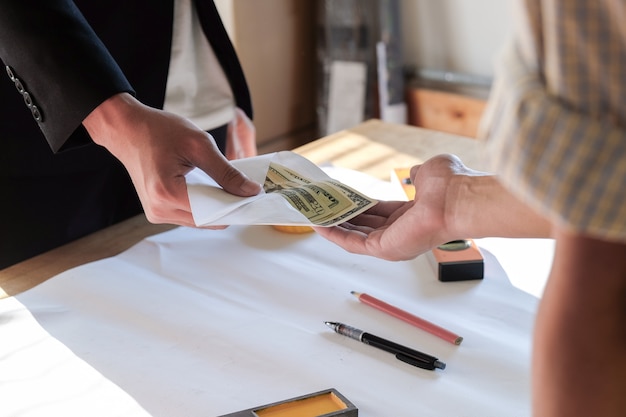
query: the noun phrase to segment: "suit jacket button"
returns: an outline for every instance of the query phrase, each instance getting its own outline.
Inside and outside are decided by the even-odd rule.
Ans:
[[[31,112],[34,118],[37,122],[42,122],[43,120],[43,118],[37,106],[33,105],[30,107],[31,111]]]
[[[17,90],[20,94],[23,94],[25,92],[25,88],[23,86],[21,82],[18,78],[15,78],[14,81],[15,86]]]
[[[11,80],[11,81],[15,81],[15,77],[11,68],[7,65],[6,67],[5,65],[6,71],[8,75]]]
[[[22,95],[25,103],[29,109],[32,105],[33,107],[33,102],[31,98],[29,93],[28,92],[24,92]]]

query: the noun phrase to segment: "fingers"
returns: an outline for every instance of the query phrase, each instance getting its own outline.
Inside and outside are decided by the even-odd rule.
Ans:
[[[411,203],[400,201],[381,201],[369,210],[338,226],[328,228],[326,227],[314,227],[314,230],[323,237],[337,244],[350,252],[364,254],[371,254],[366,247],[369,235],[377,230],[383,230],[388,226],[390,219],[399,216],[407,210]]]
[[[154,224],[172,224],[189,227],[196,227],[196,225],[190,210],[178,209],[168,209],[167,207],[162,210],[155,210],[153,205],[148,202],[144,203],[142,199],[142,204],[144,208],[144,212],[148,221]]]
[[[261,189],[261,185],[250,180],[247,176],[237,169],[221,154],[210,135],[207,134],[193,146],[187,148],[182,152],[188,152],[187,156],[181,158],[183,163],[179,172],[172,173],[171,178],[161,178],[161,182],[152,189],[153,194],[147,199],[144,208],[149,221],[156,223],[171,223],[191,227],[196,227],[191,210],[184,174],[192,167],[197,167],[201,169],[214,179],[224,190],[232,194],[242,196],[252,196],[258,194]],[[160,199],[154,189],[161,189],[164,194]],[[221,229],[225,226],[215,226],[211,229]]]
[[[235,112],[235,117],[228,126],[226,146],[226,156],[228,160],[251,157],[258,154],[256,143],[256,133],[255,128],[252,122],[242,109],[236,107]]]
[[[152,223],[159,224],[163,223],[180,225],[190,227],[195,227],[195,222],[192,215],[184,176],[179,175],[172,177],[157,178],[155,181],[136,188],[147,218]]]
[[[261,186],[251,180],[233,166],[221,153],[210,135],[202,131],[192,129],[191,133],[181,137],[187,140],[179,140],[174,148],[170,148],[170,152],[162,151],[157,153],[158,158],[153,159],[158,162],[146,164],[140,174],[134,177],[144,179],[136,182],[141,186],[136,186],[148,220],[154,223],[169,223],[192,227],[196,226],[192,216],[185,176],[192,168],[197,167],[203,170],[217,182],[227,192],[244,197],[255,195],[260,192]],[[166,145],[172,146],[171,141]]]
[[[409,206],[413,204],[412,202],[400,201],[379,201],[376,205],[366,211],[365,214],[384,217],[389,217],[400,209],[405,209]]]
[[[201,153],[192,157],[192,164],[201,169],[210,176],[226,191],[232,194],[240,196],[252,196],[258,194],[261,189],[261,185],[251,180],[243,173],[235,168],[217,149],[212,141],[204,146]]]
[[[350,223],[344,223],[343,225],[330,227],[312,227],[319,235],[343,248],[344,249],[349,252],[359,254],[369,254],[365,252],[365,247],[368,234],[356,228],[351,228]]]
[[[240,196],[252,196],[258,194],[261,189],[261,185],[251,180],[243,173],[232,166],[229,162],[224,160],[225,163],[221,166],[218,167],[216,172],[213,166],[205,170],[210,176],[214,178],[217,183],[223,187],[226,192]]]
[[[410,177],[412,184],[415,184],[415,179],[421,166],[422,165],[416,165],[410,168]]]
[[[390,230],[386,228],[378,229],[374,229],[361,226],[356,226],[349,223],[345,223],[339,226],[330,227],[326,228],[314,227],[314,230],[321,236],[339,246],[350,253],[373,256],[382,259],[393,261],[405,260],[414,258],[417,254],[412,251],[406,251],[411,246],[404,246],[404,238],[393,237],[394,233],[389,234]]]

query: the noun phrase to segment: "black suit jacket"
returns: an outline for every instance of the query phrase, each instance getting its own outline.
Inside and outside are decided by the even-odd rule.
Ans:
[[[82,120],[103,101],[119,92],[130,92],[145,104],[158,108],[163,105],[170,56],[173,13],[173,0],[21,0],[4,0],[0,5],[0,57],[7,72],[7,77],[0,77],[0,193],[3,202],[0,206],[0,267],[36,254],[126,218],[141,211],[135,191],[122,165],[106,151],[92,142],[81,124]],[[196,0],[195,5],[203,28],[230,82],[237,105],[252,117],[251,101],[240,65],[212,1]]]

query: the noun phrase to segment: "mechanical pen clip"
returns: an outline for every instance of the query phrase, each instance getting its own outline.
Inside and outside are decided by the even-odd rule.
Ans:
[[[426,361],[418,357],[410,356],[402,353],[398,353],[394,356],[399,360],[417,367],[428,370],[433,370],[437,368],[441,369],[441,370],[445,369],[446,365],[445,363],[438,360],[430,361]]]

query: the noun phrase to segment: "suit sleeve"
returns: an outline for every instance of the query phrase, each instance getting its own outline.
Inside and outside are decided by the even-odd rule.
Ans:
[[[102,102],[120,92],[135,92],[115,61],[71,0],[3,0],[0,4],[0,58],[3,62],[8,76],[16,87],[16,93],[24,97],[24,105],[29,108],[33,116],[33,122],[38,124],[53,151],[57,151],[65,146],[73,146],[66,141],[80,127],[84,118]]]

